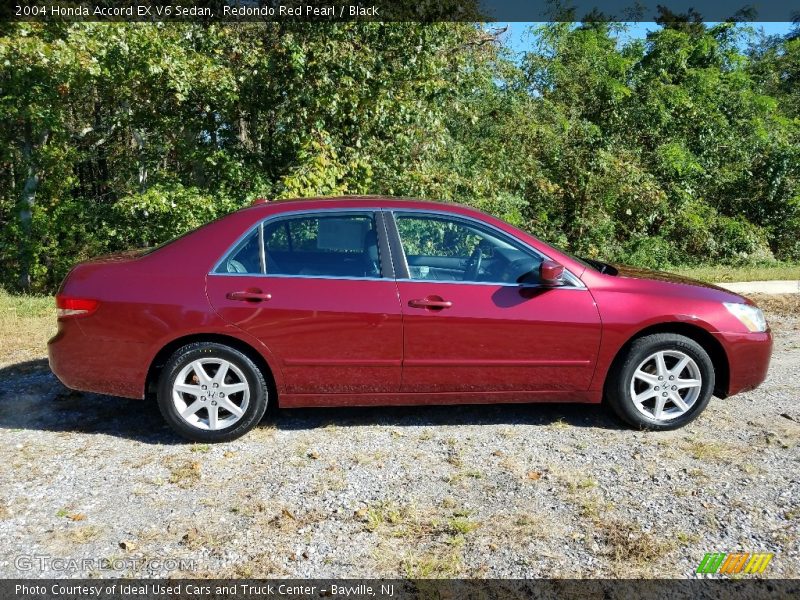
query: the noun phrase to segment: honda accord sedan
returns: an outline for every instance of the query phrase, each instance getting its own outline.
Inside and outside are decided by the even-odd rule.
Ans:
[[[154,249],[103,257],[77,265],[65,279],[56,298],[59,332],[49,343],[50,368],[65,385],[73,389],[155,401],[168,424],[180,435],[200,442],[232,441],[258,424],[270,402],[283,407],[355,406],[519,402],[606,402],[621,419],[636,427],[658,430],[678,428],[699,416],[713,395],[722,398],[756,387],[765,379],[773,341],[764,315],[750,300],[720,288],[672,275],[575,258],[494,217],[461,205],[376,197],[349,197],[256,203]]]

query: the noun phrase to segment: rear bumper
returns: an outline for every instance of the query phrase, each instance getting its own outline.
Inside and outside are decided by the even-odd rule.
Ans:
[[[85,335],[80,326],[78,319],[59,321],[58,333],[48,342],[49,365],[52,371],[65,386],[72,389],[132,398],[143,398],[145,373],[142,365],[146,363],[144,345],[92,338]]]
[[[728,357],[729,369],[729,375],[726,395],[732,395],[754,389],[766,379],[772,352],[773,344],[771,331],[761,333],[714,333],[714,335],[724,348]]]

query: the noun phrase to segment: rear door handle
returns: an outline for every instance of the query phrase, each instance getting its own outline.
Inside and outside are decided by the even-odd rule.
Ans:
[[[415,308],[423,308],[435,310],[440,310],[452,307],[452,301],[447,301],[438,296],[430,296],[422,299],[413,299],[408,302],[409,306]]]
[[[231,300],[253,302],[267,301],[271,299],[271,294],[262,292],[259,290],[245,290],[243,291],[239,291],[229,292],[225,297]]]

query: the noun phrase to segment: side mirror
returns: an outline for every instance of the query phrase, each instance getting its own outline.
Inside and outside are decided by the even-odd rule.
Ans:
[[[562,265],[550,259],[542,261],[539,271],[539,277],[541,285],[554,286],[562,284],[564,268]]]

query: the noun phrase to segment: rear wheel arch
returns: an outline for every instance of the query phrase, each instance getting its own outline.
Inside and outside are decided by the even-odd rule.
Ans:
[[[161,348],[150,363],[145,382],[145,398],[154,400],[156,395],[161,372],[169,359],[178,349],[187,345],[199,342],[210,342],[217,343],[231,347],[245,354],[261,371],[267,384],[271,398],[275,398],[275,404],[279,404],[279,397],[277,391],[277,386],[273,371],[264,356],[251,345],[241,339],[223,334],[201,333],[184,336],[171,341]]]
[[[730,370],[728,356],[720,342],[704,328],[687,323],[679,322],[666,322],[649,326],[639,331],[626,341],[617,352],[606,374],[604,384],[607,385],[612,375],[635,341],[648,335],[660,333],[669,333],[684,336],[696,342],[708,353],[714,367],[715,375],[715,387],[713,395],[722,398],[728,396]]]

